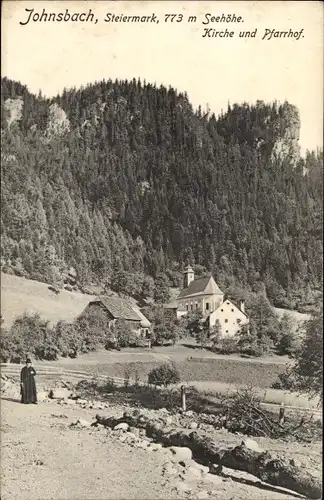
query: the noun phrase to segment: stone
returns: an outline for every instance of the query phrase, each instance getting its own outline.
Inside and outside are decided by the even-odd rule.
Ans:
[[[192,492],[192,488],[187,484],[184,482],[179,482],[175,487],[176,490],[178,494],[189,494]]]
[[[162,444],[158,443],[150,443],[148,447],[148,449],[151,449],[153,451],[157,451],[162,449],[163,448]]]
[[[192,452],[189,448],[185,447],[178,447],[174,446],[170,448],[171,454],[172,452],[171,460],[174,461],[179,462],[184,461],[184,462],[188,461],[192,459]]]
[[[144,440],[140,441],[137,444],[137,446],[138,448],[147,449],[150,443],[148,441]]]
[[[204,500],[209,498],[209,496],[208,491],[204,490],[203,490],[199,492],[195,495],[195,499],[200,500]]]
[[[139,429],[135,427],[130,427],[129,430],[129,432],[133,434],[138,437],[140,436],[140,429]]]
[[[190,429],[194,430],[198,428],[198,423],[196,422],[191,422],[190,425]]]
[[[71,428],[73,426],[87,427],[91,427],[92,423],[88,421],[81,418],[78,418],[76,421],[70,424]]]
[[[48,397],[51,399],[66,399],[70,397],[71,391],[66,388],[54,388],[56,389],[51,389],[48,394]]]
[[[178,473],[177,471],[172,464],[173,463],[167,462],[163,467],[163,474],[174,475]]]
[[[261,452],[260,451],[260,447],[256,441],[252,439],[248,438],[242,441],[242,445],[243,445],[247,448],[253,451]]]
[[[198,463],[193,460],[192,460],[186,464],[186,465],[201,471],[203,475],[204,474],[208,474],[210,469],[209,468],[208,466],[205,466]]]
[[[202,471],[198,469],[193,467],[189,467],[189,468],[185,470],[185,476],[186,480],[190,482],[194,481],[198,481],[202,479],[203,473]]]
[[[294,466],[295,467],[299,467],[297,468],[303,467],[303,466],[302,462],[298,459],[294,458],[295,459],[290,459],[289,461],[290,465]]]
[[[114,427],[114,431],[120,430],[125,431],[127,431],[129,429],[129,425],[127,423],[123,422],[122,422],[118,424]]]
[[[208,474],[205,475],[204,480],[205,480],[214,484],[214,485],[218,485],[222,484],[223,481],[222,478],[216,475],[208,473]]]

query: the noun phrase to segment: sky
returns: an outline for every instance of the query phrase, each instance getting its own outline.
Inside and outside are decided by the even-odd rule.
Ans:
[[[104,79],[125,79],[140,78],[149,82],[174,87],[180,92],[186,91],[192,104],[206,109],[207,105],[216,115],[227,109],[227,104],[247,102],[253,105],[257,100],[282,102],[286,100],[299,108],[301,121],[300,142],[302,153],[307,149],[315,149],[323,145],[323,4],[316,1],[233,1],[229,2],[179,1],[69,1],[37,1],[5,0],[2,4],[2,75],[19,81],[36,93],[41,89],[44,95],[51,97],[62,91],[64,87],[76,87]],[[34,9],[33,14],[66,12],[72,14],[92,11],[98,23],[40,22],[26,22],[29,15],[24,9]],[[107,14],[150,16],[153,12],[160,23],[147,23],[103,22]],[[213,16],[234,14],[242,17],[242,23],[206,22],[208,13]],[[297,37],[262,39],[266,29],[278,32],[293,30]],[[233,38],[203,37],[206,28],[222,32],[226,29],[234,32]],[[165,20],[166,14],[180,14],[184,17],[180,22]],[[256,28],[255,38],[239,38],[238,34],[241,30],[254,32]],[[197,16],[197,22],[188,22],[188,16]]]

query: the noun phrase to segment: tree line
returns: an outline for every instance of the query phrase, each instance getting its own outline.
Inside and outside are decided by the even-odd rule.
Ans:
[[[308,152],[303,159],[296,152],[296,141],[289,138],[298,135],[299,121],[297,109],[287,103],[264,103],[232,105],[218,117],[208,111],[194,110],[185,93],[179,93],[172,87],[156,86],[139,80],[98,82],[79,89],[73,88],[50,100],[31,94],[22,83],[2,78],[2,118],[1,124],[2,146],[2,215],[1,261],[3,271],[53,284],[63,285],[66,272],[71,266],[77,271],[77,284],[80,290],[93,282],[133,296],[151,297],[161,302],[167,298],[166,287],[181,285],[181,272],[186,264],[195,264],[197,273],[211,272],[224,291],[239,286],[253,292],[263,289],[273,305],[304,310],[315,310],[320,297],[322,280],[322,152]]]

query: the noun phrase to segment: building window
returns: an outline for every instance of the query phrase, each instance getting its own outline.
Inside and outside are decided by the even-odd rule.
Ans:
[[[191,310],[193,310],[193,304],[191,304]]]
[[[238,319],[236,320],[239,325],[241,323],[241,319],[240,318],[236,318]]]
[[[228,333],[228,330],[226,330],[226,333]]]
[[[186,304],[186,309],[188,312],[189,309],[188,304]]]
[[[223,312],[223,309],[221,309],[221,312]]]
[[[225,319],[225,323],[228,323],[228,319]]]
[[[234,309],[232,307],[231,312],[234,312]]]
[[[196,301],[196,309],[198,309],[198,303]]]
[[[206,302],[206,310],[209,310],[209,304],[210,303]]]

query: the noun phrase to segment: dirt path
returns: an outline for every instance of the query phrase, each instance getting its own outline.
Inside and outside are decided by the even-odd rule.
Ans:
[[[167,458],[162,452],[149,452],[121,442],[105,430],[70,428],[69,424],[79,418],[87,419],[90,423],[95,416],[96,410],[82,409],[71,404],[62,406],[53,401],[44,402],[37,405],[22,405],[10,398],[1,400],[1,500],[53,500],[168,499],[176,500],[189,497],[174,488],[179,482],[179,476],[168,476],[163,471]],[[282,492],[262,490],[255,485],[255,477],[250,485],[241,482],[246,474],[237,472],[235,477],[222,478],[214,476],[215,484],[199,484],[199,490],[202,495],[205,490],[206,496],[191,496],[191,498],[205,498],[221,500],[291,500],[295,497]]]
[[[38,500],[76,500],[177,498],[176,494],[171,492],[172,486],[162,475],[162,457],[158,454],[132,448],[115,441],[110,437],[80,429],[70,430],[67,425],[77,417],[87,418],[90,422],[94,414],[78,409],[62,407],[52,402],[25,406],[13,401],[1,400],[2,455],[1,460],[1,500],[29,499]]]

